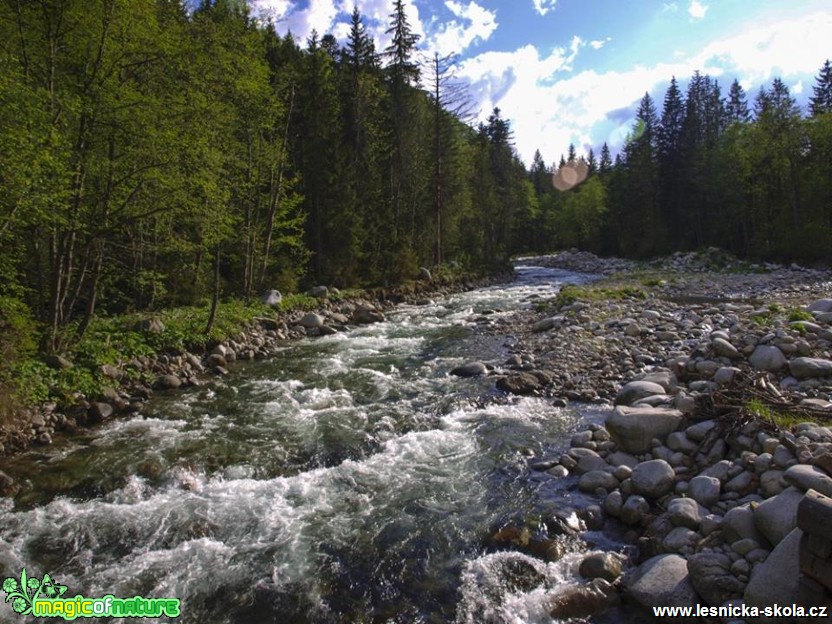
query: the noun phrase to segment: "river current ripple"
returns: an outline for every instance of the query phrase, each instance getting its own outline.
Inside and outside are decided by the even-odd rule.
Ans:
[[[461,379],[448,375],[453,367],[469,360],[503,361],[513,337],[485,337],[476,325],[553,294],[562,283],[582,281],[586,276],[540,267],[520,267],[514,283],[449,296],[426,305],[398,307],[385,322],[326,337],[287,342],[274,359],[238,365],[224,382],[154,398],[140,418],[117,421],[20,458],[4,469],[28,486],[15,502],[0,503],[0,573],[16,577],[24,565],[31,576],[47,573],[70,589],[67,595],[181,598],[184,623],[477,622],[514,623],[551,622],[545,607],[553,590],[574,578],[577,553],[553,565],[513,552],[490,552],[485,545],[489,533],[506,522],[570,505],[566,483],[528,470],[528,457],[554,454],[591,410],[554,409],[549,401],[533,398],[498,400],[489,378]],[[541,582],[524,589],[508,579],[521,563]],[[15,621],[15,615],[6,603],[0,607],[0,620]]]

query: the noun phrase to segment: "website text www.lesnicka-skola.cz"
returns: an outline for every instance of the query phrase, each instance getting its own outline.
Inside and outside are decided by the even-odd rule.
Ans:
[[[815,606],[807,607],[795,604],[789,605],[781,605],[775,604],[764,607],[750,606],[743,604],[735,604],[712,607],[701,605],[681,607],[653,607],[653,613],[656,618],[669,617],[709,617],[752,618],[760,617],[773,618],[816,618],[820,619],[829,617],[829,609],[824,606]]]

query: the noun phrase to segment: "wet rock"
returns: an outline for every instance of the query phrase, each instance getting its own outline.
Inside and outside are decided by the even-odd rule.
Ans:
[[[601,578],[611,583],[616,581],[622,572],[622,565],[619,557],[609,552],[597,552],[586,555],[581,562],[579,568],[579,572],[584,578],[589,579]]]
[[[15,480],[4,472],[0,471],[0,497],[13,497],[19,492],[20,488],[19,484],[16,483]]]
[[[636,602],[646,607],[661,606],[692,606],[696,604],[697,598],[689,577],[686,559],[676,554],[665,554],[653,557],[641,564],[626,582],[628,592]]]
[[[512,374],[497,380],[496,387],[499,389],[509,393],[522,395],[531,394],[537,391],[541,388],[541,383],[535,375],[523,372]]]
[[[175,389],[179,388],[182,384],[181,380],[178,376],[170,374],[160,376],[156,381],[155,387],[159,389],[165,390],[170,389]]]
[[[613,475],[608,472],[600,470],[593,470],[582,475],[578,482],[578,486],[581,491],[593,493],[600,488],[608,492],[618,487],[619,482]]]
[[[692,554],[688,559],[687,564],[692,586],[703,600],[710,606],[720,606],[728,600],[742,596],[744,585],[731,572],[732,561],[727,555],[720,553],[703,553]]]
[[[823,359],[806,357],[798,357],[792,359],[789,363],[789,369],[792,376],[800,380],[815,377],[823,377],[832,375],[832,361]]]
[[[633,470],[631,478],[633,486],[635,492],[649,498],[659,498],[670,492],[673,488],[675,481],[675,473],[672,467],[666,461],[659,459],[639,463]]]
[[[603,579],[597,578],[588,584],[569,587],[562,591],[553,599],[549,606],[550,617],[559,621],[572,621],[577,619],[582,620],[601,613],[619,602],[618,592],[610,583]]]
[[[620,516],[621,521],[629,525],[639,524],[650,511],[650,506],[646,499],[639,495],[629,495],[626,499],[621,507]]]
[[[314,312],[311,312],[306,314],[300,319],[299,324],[308,330],[315,328],[319,328],[323,326],[325,321],[324,317]]]
[[[111,404],[104,402],[93,402],[88,410],[88,422],[91,424],[97,424],[112,417],[114,410]]]
[[[664,439],[668,434],[676,430],[682,421],[682,414],[678,410],[663,408],[633,407],[619,406],[607,417],[606,426],[612,437],[623,451],[638,454],[648,452],[651,448],[653,438]]]
[[[383,313],[373,308],[364,306],[362,307],[358,307],[352,314],[351,321],[356,324],[370,324],[384,321],[385,317]]]
[[[451,370],[450,374],[455,376],[464,377],[472,377],[484,375],[488,374],[488,368],[484,363],[478,361],[474,362],[470,362],[456,367]]]

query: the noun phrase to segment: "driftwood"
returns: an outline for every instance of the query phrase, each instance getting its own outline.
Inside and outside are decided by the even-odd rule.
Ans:
[[[817,421],[832,421],[832,412],[812,405],[799,403],[805,396],[782,391],[773,383],[765,373],[752,374],[738,373],[732,384],[700,399],[697,407],[702,410],[711,418],[730,419],[740,426],[750,421],[759,421],[775,430],[778,426],[772,416],[781,415],[793,418]]]

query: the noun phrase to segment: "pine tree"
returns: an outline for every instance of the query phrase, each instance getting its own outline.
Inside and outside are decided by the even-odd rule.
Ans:
[[[418,64],[412,60],[420,36],[413,33],[405,12],[403,0],[394,0],[394,12],[390,15],[391,25],[385,33],[392,36],[392,41],[384,53],[389,60],[388,69],[395,89],[399,89],[402,85],[418,83],[420,72]]]
[[[680,204],[681,186],[680,181],[681,173],[680,150],[685,114],[684,103],[675,77],[673,77],[665,96],[662,115],[657,134],[657,151],[661,209],[665,220],[672,235],[674,246],[678,246],[679,242],[677,234],[679,228],[675,227],[679,222],[681,209]],[[669,251],[668,245],[661,251]]]
[[[813,87],[813,96],[810,101],[810,112],[813,117],[832,112],[832,66],[827,58],[816,79],[816,83]]]
[[[587,161],[588,171],[589,175],[593,174],[597,171],[598,165],[594,152],[594,151],[591,147],[588,152]]]
[[[726,114],[728,123],[747,123],[751,117],[745,92],[736,78],[732,83],[729,92],[728,99],[725,105]]]
[[[342,52],[342,54],[347,64],[354,73],[361,69],[367,69],[372,68],[378,63],[372,38],[366,33],[366,27],[363,22],[359,11],[357,5],[354,5],[351,16],[350,29],[346,45]]]
[[[601,156],[599,166],[599,174],[604,175],[611,171],[613,164],[608,144],[605,141],[601,149]]]

